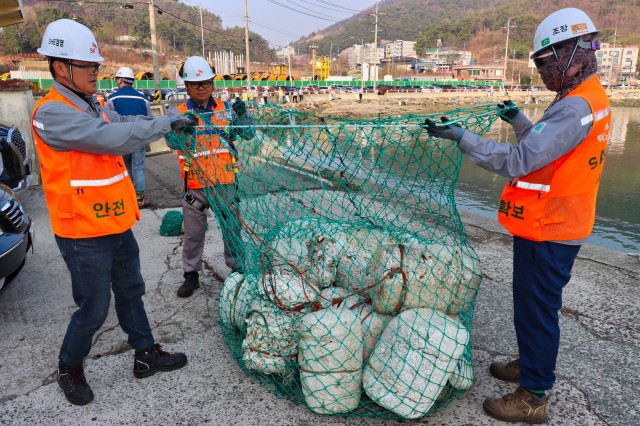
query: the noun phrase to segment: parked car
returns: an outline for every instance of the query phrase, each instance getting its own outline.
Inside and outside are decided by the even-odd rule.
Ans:
[[[171,89],[162,88],[160,89],[161,95],[161,100],[170,100],[170,99],[175,97],[176,92],[175,91]],[[149,100],[149,101],[154,102],[155,98],[155,89],[152,89],[147,88],[143,89],[139,89],[138,91],[144,94]]]
[[[185,100],[188,96],[187,89],[184,87],[180,88],[179,88],[172,93],[166,95],[166,99],[169,100]],[[219,98],[219,93],[218,96]]]
[[[440,92],[443,90],[438,86],[422,86],[420,91],[424,93],[425,92]]]
[[[27,188],[30,182],[30,163],[24,139],[16,126],[0,123],[0,288],[2,288],[14,279],[25,263],[28,250],[32,247],[33,235],[33,229],[31,219],[25,212],[14,191],[21,191]]]
[[[31,161],[27,154],[26,143],[20,131],[16,126],[0,122],[0,183],[5,185],[16,192],[24,190],[29,186],[31,178]]]
[[[31,219],[26,213],[12,190],[7,186],[0,184],[0,290],[7,285],[16,277],[26,262],[27,254],[33,243],[33,236],[34,232]]]
[[[100,89],[98,90],[97,90],[96,94],[100,94],[104,95],[105,99],[106,99],[118,89]]]
[[[380,95],[384,95],[387,91],[391,91],[394,90],[394,87],[390,85],[378,85],[377,88],[377,94]]]

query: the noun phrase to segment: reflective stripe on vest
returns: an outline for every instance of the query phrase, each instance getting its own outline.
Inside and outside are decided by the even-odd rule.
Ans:
[[[107,186],[122,180],[128,176],[128,172],[124,170],[124,172],[107,179],[82,180],[71,180],[69,184],[73,187],[88,187],[86,186],[94,187],[98,187]]]
[[[517,181],[515,185],[519,188],[538,191],[539,192],[550,192],[551,188],[550,185],[542,184],[531,183],[518,180]]]
[[[211,154],[211,150],[206,150],[208,151],[200,151],[192,153],[190,157],[189,158],[194,157],[196,157],[194,158],[206,156]],[[225,148],[219,148],[221,149],[217,149],[213,150],[213,154],[230,153],[230,150]],[[185,160],[187,157],[181,154],[177,157],[181,160]]]

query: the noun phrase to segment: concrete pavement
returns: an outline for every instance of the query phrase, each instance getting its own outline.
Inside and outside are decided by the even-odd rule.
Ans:
[[[69,405],[55,381],[58,351],[69,317],[74,308],[70,290],[69,276],[53,238],[41,188],[30,189],[19,196],[36,225],[35,249],[18,279],[0,294],[0,424],[31,425],[153,425],[311,425],[391,425],[410,424],[451,425],[486,425],[501,424],[482,413],[482,399],[511,391],[516,386],[499,382],[488,374],[489,363],[496,358],[507,359],[517,353],[511,306],[511,240],[496,222],[463,214],[469,236],[483,263],[484,278],[476,303],[473,340],[476,381],[472,389],[441,412],[414,422],[320,416],[303,407],[278,398],[249,378],[232,359],[222,339],[217,315],[218,297],[222,281],[229,272],[224,264],[221,241],[213,217],[207,233],[203,287],[187,300],[177,298],[174,293],[182,282],[181,237],[161,237],[158,232],[165,209],[178,206],[180,186],[175,155],[167,154],[147,158],[147,194],[156,207],[142,211],[142,220],[133,228],[141,249],[142,273],[147,284],[146,307],[157,340],[168,351],[186,351],[190,361],[185,368],[139,380],[132,377],[132,353],[112,311],[98,335],[86,364],[86,375],[95,395],[95,401],[84,407]],[[557,425],[640,425],[640,258],[589,245],[582,248],[565,293],[561,316],[562,340],[557,372],[558,382],[551,394],[550,424]]]

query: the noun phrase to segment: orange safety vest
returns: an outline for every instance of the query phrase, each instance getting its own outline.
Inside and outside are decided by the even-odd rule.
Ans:
[[[190,146],[190,153],[193,158],[190,163],[185,166],[187,157],[178,152],[178,157],[182,173],[182,179],[184,180],[186,168],[188,188],[196,189],[217,184],[229,184],[235,182],[235,174],[233,168],[232,154],[227,143],[220,141],[220,136],[210,133],[211,129],[207,129],[203,131],[199,130],[195,139],[196,147]],[[211,123],[220,126],[219,131],[224,131],[224,127],[228,124],[228,115],[224,103],[220,100],[216,100],[211,117]],[[181,114],[185,114],[188,110],[186,102],[177,107]],[[203,127],[203,121],[198,117],[199,125]]]
[[[583,125],[592,122],[592,128],[586,139],[568,153],[549,164],[523,177],[511,179],[506,185],[501,196],[498,211],[498,221],[513,235],[536,241],[550,241],[577,240],[585,238],[591,233],[595,218],[596,199],[602,171],[610,131],[611,111],[607,96],[597,77],[593,76],[571,91],[567,96],[581,96],[589,105],[593,114],[582,118]]]
[[[35,115],[39,107],[48,102],[61,102],[79,111],[85,113],[53,88],[49,93],[37,102],[32,113],[32,130],[36,151],[38,155],[43,188],[48,207],[53,233],[58,236],[66,238],[89,238],[115,234],[129,230],[140,217],[134,189],[121,156],[92,154],[78,151],[57,152],[40,138],[36,130]],[[108,122],[108,117],[103,112],[103,118]]]

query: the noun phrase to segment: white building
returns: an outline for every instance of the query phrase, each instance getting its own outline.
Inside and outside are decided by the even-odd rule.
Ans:
[[[385,44],[384,48],[385,50],[385,58],[415,57],[417,56],[415,49],[415,41],[396,40],[396,41]]]
[[[463,66],[469,66],[472,61],[472,53],[469,51],[460,51],[445,47],[438,47],[436,48],[428,48],[425,55],[422,59],[426,62],[434,64],[434,71],[445,69],[451,69],[454,65]]]
[[[348,63],[351,68],[355,68],[359,67],[363,64],[378,64],[384,58],[385,52],[385,48],[375,48],[373,43],[369,43],[362,45],[354,45],[350,50],[348,57]]]
[[[612,83],[622,83],[634,80],[637,73],[639,46],[615,46],[608,43],[602,43],[600,50],[596,52],[598,67],[598,75],[602,81]]]
[[[295,56],[295,49],[293,46],[289,45],[285,47],[276,52],[278,58],[286,58],[290,56],[292,57]]]

